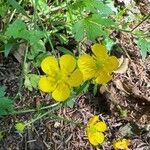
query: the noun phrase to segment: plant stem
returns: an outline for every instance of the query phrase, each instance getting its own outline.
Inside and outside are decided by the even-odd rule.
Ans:
[[[26,126],[31,125],[29,124],[33,123],[38,120],[42,118],[55,110],[59,109],[62,105],[63,104],[58,103],[60,104],[54,107],[50,110],[41,115],[38,115],[37,117],[26,123]]]
[[[35,109],[31,109],[25,110],[15,111],[10,114],[16,115],[14,114],[20,114],[25,113],[34,112],[47,109],[55,107],[59,105],[61,103],[57,103],[47,106],[45,106],[39,109],[40,110]]]
[[[150,17],[150,14],[148,14],[144,19],[133,28],[130,32],[132,32],[137,28],[145,21]]]
[[[18,98],[18,96],[22,95],[20,93],[23,83],[23,79],[25,66],[26,61],[27,57],[28,49],[28,43],[24,53],[24,58],[22,66],[22,71],[21,72],[19,86],[18,91],[16,95],[13,99],[14,100]]]

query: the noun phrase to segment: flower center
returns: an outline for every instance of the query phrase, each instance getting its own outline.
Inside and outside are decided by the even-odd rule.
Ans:
[[[96,66],[98,70],[101,70],[103,68],[104,64],[104,62],[100,60],[96,60]]]
[[[68,81],[69,77],[69,75],[65,74],[65,73],[60,71],[57,75],[56,80],[57,78],[57,82],[63,81],[67,82],[65,81]]]

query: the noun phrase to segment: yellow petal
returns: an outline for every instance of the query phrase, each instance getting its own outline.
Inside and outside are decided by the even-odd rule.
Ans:
[[[91,133],[91,132],[87,134],[89,140],[92,145],[96,146],[103,143],[105,138],[103,133],[99,132]]]
[[[103,143],[105,138],[104,134],[100,132],[96,132],[95,134],[94,132],[95,139],[98,144],[102,144]]]
[[[87,133],[88,138],[90,143],[95,146],[97,146],[99,144],[95,138],[95,135],[92,133]]]
[[[97,116],[92,116],[94,117],[90,118],[90,120],[89,120],[87,125],[89,126],[93,125],[97,122],[99,121],[99,117]]]
[[[43,72],[54,77],[56,75],[56,71],[57,73],[59,69],[58,64],[58,62],[56,58],[53,56],[49,56],[47,57],[43,60],[41,64],[41,69],[42,67]]]
[[[94,77],[97,70],[96,63],[94,59],[89,55],[85,54],[85,55],[80,56],[78,60],[78,64],[79,68],[83,75],[83,79],[86,80],[92,79]]]
[[[105,70],[106,70],[111,73],[113,71],[117,69],[119,65],[119,63],[118,59],[114,56],[109,56],[111,57],[108,57],[104,65]]]
[[[78,69],[76,69],[71,75],[69,78],[68,82],[67,80],[68,84],[72,87],[76,87],[78,86],[82,83],[83,79],[83,76],[80,70]]]
[[[102,60],[107,58],[108,56],[106,47],[100,44],[96,44],[98,43],[94,44],[95,45],[91,46],[92,51],[97,58]]]
[[[107,128],[107,127],[106,123],[101,121],[101,122],[96,123],[95,126],[97,130],[97,131],[104,132]]]
[[[56,80],[53,78],[45,76],[42,76],[39,81],[38,86],[41,91],[45,92],[49,92],[53,91],[56,87]]]
[[[110,74],[104,71],[101,71],[98,75],[95,81],[96,81],[97,84],[105,84],[111,80],[112,79],[111,75],[108,75]]]
[[[122,139],[122,140],[113,141],[113,148],[116,150],[127,150],[129,145],[130,145],[130,141],[126,139]]]
[[[69,99],[70,94],[70,90],[68,85],[63,82],[62,82],[58,83],[58,84],[55,90],[53,91],[52,96],[55,100],[60,102],[63,101],[65,101],[68,97]]]
[[[61,56],[59,61],[60,63],[60,67],[62,71],[63,72],[68,74],[72,73],[75,69],[76,65],[76,59],[71,55],[67,54],[62,56]]]

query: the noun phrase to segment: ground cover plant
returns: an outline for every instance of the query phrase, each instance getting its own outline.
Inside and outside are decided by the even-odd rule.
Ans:
[[[150,3],[146,0],[142,1],[130,0],[125,1],[117,0],[34,0],[6,0],[8,1],[1,0],[0,3],[0,150],[11,149],[37,149],[42,150],[51,149],[62,150],[60,149],[71,150],[105,149],[126,150],[130,149],[137,150],[146,150],[150,149],[150,49]]]

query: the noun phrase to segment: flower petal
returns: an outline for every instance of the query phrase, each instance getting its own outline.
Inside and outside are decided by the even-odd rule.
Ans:
[[[108,56],[106,47],[100,44],[96,44],[98,43],[94,44],[95,45],[91,46],[92,51],[97,58],[102,60],[107,58]]]
[[[80,56],[78,60],[78,65],[80,70],[83,74],[83,79],[86,80],[92,79],[95,75],[96,71],[97,71],[96,64],[95,60],[89,55],[85,54],[85,55]]]
[[[95,134],[91,133],[87,133],[87,134],[89,141],[92,145],[97,146],[99,144],[95,138]]]
[[[112,79],[111,75],[108,75],[110,74],[104,71],[100,71],[102,72],[98,73],[98,75],[95,81],[96,81],[97,84],[105,84],[111,80]]]
[[[60,64],[60,69],[61,67],[62,72],[69,74],[73,72],[76,66],[76,60],[72,55],[66,54],[62,56],[61,56],[59,60]]]
[[[61,101],[65,101],[70,95],[70,90],[68,85],[63,82],[62,82],[58,83],[58,84],[55,90],[53,91],[52,96],[55,100],[61,102]]]
[[[119,65],[119,63],[118,59],[114,56],[110,56],[110,58],[109,56],[104,65],[105,70],[106,70],[111,73],[113,71],[117,69]]]
[[[98,132],[94,133],[94,135],[95,139],[98,144],[102,144],[104,141],[105,137],[103,133],[101,132]]]
[[[91,133],[87,133],[88,138],[90,142],[92,145],[96,146],[103,143],[105,138],[104,134],[100,132],[94,132],[96,133],[89,132]]]
[[[76,69],[71,75],[68,81],[67,81],[70,86],[72,87],[76,87],[80,85],[83,79],[83,76],[80,70],[78,69]]]
[[[94,116],[91,118],[90,119],[88,122],[87,126],[91,126],[95,124],[95,123],[99,121],[99,117],[98,116]]]
[[[41,91],[46,92],[52,92],[56,87],[56,82],[55,78],[48,77],[46,76],[42,76],[39,81],[38,86]]]
[[[55,77],[56,73],[56,71],[57,73],[59,69],[58,64],[58,62],[56,58],[52,56],[49,56],[47,57],[43,60],[41,64],[41,69],[42,67],[43,72],[54,77]]]
[[[124,139],[119,139],[121,140],[113,141],[113,147],[115,150],[122,149],[120,150],[124,150],[128,149],[128,146],[130,146],[130,140]]]
[[[101,122],[96,123],[95,126],[97,130],[97,131],[104,132],[107,128],[107,127],[106,123],[101,121]]]

